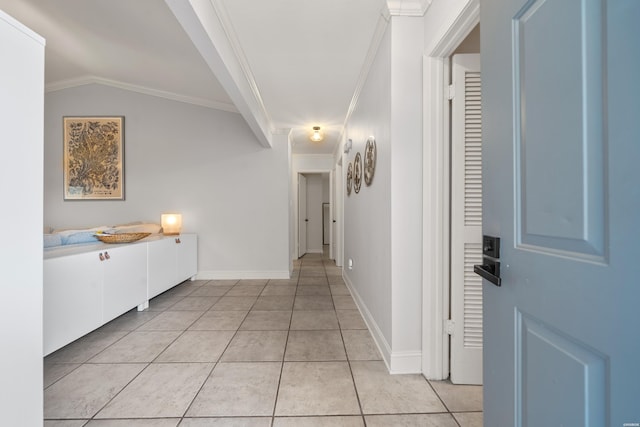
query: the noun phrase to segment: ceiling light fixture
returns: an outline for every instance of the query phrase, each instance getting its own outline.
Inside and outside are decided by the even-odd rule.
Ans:
[[[323,136],[320,131],[320,127],[318,126],[314,126],[312,135],[310,137],[311,141],[315,142],[319,142],[323,140]]]

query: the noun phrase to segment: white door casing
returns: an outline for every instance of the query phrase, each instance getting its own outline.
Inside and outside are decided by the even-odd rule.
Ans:
[[[640,86],[637,82],[637,71],[640,67],[640,3],[636,0],[483,0],[481,12],[481,40],[483,83],[483,233],[501,237],[501,288],[484,280],[484,424],[490,426],[612,426],[635,425],[640,422],[640,348],[638,311],[640,266],[638,259],[640,196],[640,148],[636,126],[640,113]]]
[[[459,54],[452,57],[452,92],[451,209],[451,319],[449,331],[451,335],[450,366],[450,380],[456,384],[482,384],[482,279],[473,272],[473,265],[482,263],[482,160],[480,54]]]
[[[445,332],[445,320],[449,317],[450,251],[449,232],[450,228],[449,143],[449,102],[447,97],[449,80],[449,59],[456,49],[479,22],[479,0],[469,0],[464,4],[451,5],[452,13],[439,12],[438,19],[443,24],[427,43],[423,65],[424,74],[423,97],[424,136],[423,159],[423,307],[422,330],[422,372],[426,378],[436,380],[446,379],[449,374],[449,337]]]
[[[308,220],[307,215],[307,189],[306,178],[303,174],[298,174],[298,250],[298,258],[302,257],[307,251],[307,224]]]

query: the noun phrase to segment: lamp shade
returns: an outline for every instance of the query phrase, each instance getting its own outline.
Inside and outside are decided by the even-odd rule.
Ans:
[[[163,231],[163,235],[176,235],[180,234],[182,223],[182,215],[173,213],[161,214],[161,224]]]

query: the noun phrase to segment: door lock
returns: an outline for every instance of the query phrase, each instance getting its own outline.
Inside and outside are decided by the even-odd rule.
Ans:
[[[483,235],[483,265],[474,265],[474,272],[495,285],[501,287],[500,266],[499,258],[500,254],[500,238],[491,236]]]

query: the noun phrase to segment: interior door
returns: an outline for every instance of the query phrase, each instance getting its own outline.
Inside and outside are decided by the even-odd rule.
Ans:
[[[306,178],[303,174],[298,174],[298,247],[298,258],[302,257],[307,251],[307,226],[308,222],[307,211],[307,187]]]
[[[638,219],[640,210],[640,145],[637,129],[640,112],[640,87],[636,70],[640,69],[640,2],[636,0],[483,0],[481,11],[481,40],[483,83],[483,233],[501,237],[501,288],[484,280],[484,423],[488,426],[610,426],[637,425],[640,421],[640,344],[639,331],[640,272]]]
[[[335,218],[335,192],[336,172],[335,167],[330,173],[330,193],[329,218],[330,222],[329,231],[329,258],[335,261],[336,255],[335,248],[336,234],[335,225],[336,221]]]
[[[459,54],[452,57],[452,73],[454,93],[452,99],[451,200],[451,302],[450,379],[455,384],[482,384],[482,279],[473,272],[474,264],[481,264],[482,258],[482,176],[481,91],[480,54]]]

